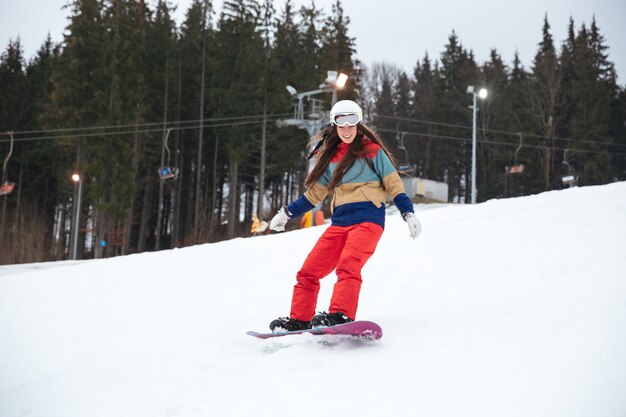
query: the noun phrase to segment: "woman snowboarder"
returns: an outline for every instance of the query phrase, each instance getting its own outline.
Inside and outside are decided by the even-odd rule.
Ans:
[[[306,192],[289,205],[280,209],[270,222],[270,230],[283,231],[288,220],[302,215],[311,210],[326,197],[329,192],[333,192],[331,224],[318,240],[297,275],[297,282],[294,286],[290,316],[278,318],[270,323],[270,328],[273,332],[302,330],[321,326],[331,326],[355,320],[362,280],[361,269],[374,252],[384,229],[386,195],[391,197],[407,223],[412,238],[416,238],[422,229],[414,212],[412,202],[405,193],[403,184],[394,166],[393,158],[382,141],[374,131],[363,123],[363,112],[358,104],[350,100],[336,102],[330,113],[331,124],[312,139],[319,140],[319,150],[315,152],[317,161],[305,181]],[[315,313],[321,279],[330,274],[334,269],[338,279],[334,287],[328,312]]]

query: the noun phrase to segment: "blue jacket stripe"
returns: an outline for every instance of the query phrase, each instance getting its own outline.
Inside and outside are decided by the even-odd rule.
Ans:
[[[403,214],[407,212],[414,212],[413,205],[406,193],[401,193],[394,197],[394,203],[401,213]]]
[[[313,209],[315,206],[310,202],[308,200],[303,194],[300,197],[290,204],[288,206],[288,210],[292,218],[298,217]]]

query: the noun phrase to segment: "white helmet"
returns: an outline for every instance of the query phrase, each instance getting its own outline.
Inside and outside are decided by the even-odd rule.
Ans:
[[[341,100],[336,103],[332,108],[330,112],[330,117],[331,123],[335,123],[336,117],[342,115],[351,115],[353,114],[358,116],[358,122],[363,122],[363,113],[361,107],[355,102],[351,100]]]

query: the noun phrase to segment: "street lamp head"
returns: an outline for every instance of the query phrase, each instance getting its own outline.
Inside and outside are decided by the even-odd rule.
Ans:
[[[478,93],[479,98],[484,99],[487,97],[488,93],[488,92],[485,88],[481,88]]]
[[[327,73],[327,77],[323,84],[320,85],[320,88],[324,88],[333,87],[337,89],[342,89],[345,85],[348,79],[348,75],[343,73],[339,73],[336,71],[332,71],[328,70]]]
[[[348,79],[348,75],[344,74],[345,73],[340,73],[339,76],[338,76],[335,84],[338,89],[342,89],[345,85]]]
[[[338,74],[337,71],[328,70],[327,73],[327,77],[325,81],[328,84],[333,84],[336,82]]]
[[[72,178],[72,181],[76,183],[80,182],[80,175],[78,173],[74,173],[71,178]]]
[[[297,91],[293,86],[289,85],[287,85],[286,88],[290,95],[295,97],[297,95]]]

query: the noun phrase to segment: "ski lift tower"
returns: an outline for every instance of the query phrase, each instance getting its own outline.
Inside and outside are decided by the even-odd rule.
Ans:
[[[286,119],[280,119],[275,122],[279,128],[287,126],[294,126],[307,131],[309,138],[312,137],[325,127],[329,122],[328,116],[323,106],[323,100],[312,98],[318,94],[332,93],[331,106],[337,102],[337,91],[344,87],[348,79],[348,75],[335,71],[327,71],[327,78],[317,89],[300,93],[292,86],[289,85],[285,87],[291,95],[297,100],[294,106],[294,113],[292,118]],[[317,225],[320,220],[323,224],[323,217],[318,221],[318,216],[321,212],[321,203],[310,212],[304,215],[301,224],[305,227],[315,224]],[[307,169],[310,173],[315,164],[315,157],[309,157],[308,161]],[[309,105],[308,112],[305,118],[305,99]],[[316,144],[311,144],[313,150]]]
[[[331,105],[335,104],[337,100],[337,91],[344,87],[348,79],[348,75],[334,71],[327,71],[327,77],[324,83],[320,84],[318,89],[300,93],[293,87],[289,85],[286,87],[288,91],[297,101],[294,107],[294,114],[292,118],[286,119],[280,119],[276,122],[278,127],[293,126],[306,130],[310,138],[318,132],[329,122],[326,113],[323,109],[323,100],[313,98],[313,96],[325,93],[332,93],[332,100]],[[310,103],[309,108],[309,112],[305,115],[304,105],[305,100]]]

